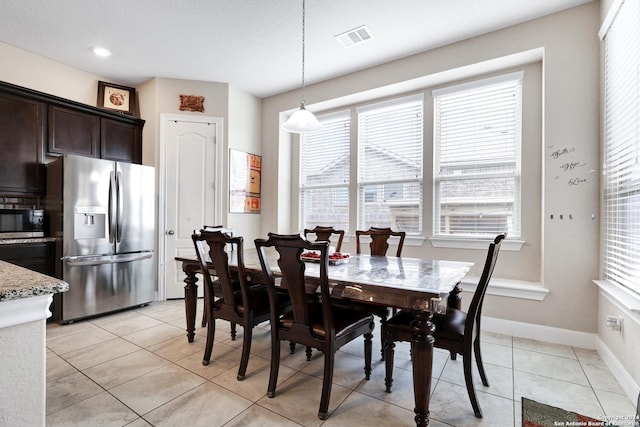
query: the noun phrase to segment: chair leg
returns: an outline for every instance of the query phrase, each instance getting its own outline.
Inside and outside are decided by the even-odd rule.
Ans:
[[[204,304],[203,315],[201,323],[201,327],[203,327],[203,328],[207,326],[207,300],[205,297],[204,302]]]
[[[369,380],[370,378],[372,367],[371,369],[372,349],[372,341],[373,333],[365,333],[364,336],[364,342],[365,364],[365,369],[364,367],[365,375],[365,380]],[[373,330],[373,324],[372,327]]]
[[[294,354],[295,352],[296,343],[292,341],[290,341],[289,344],[290,350],[290,354]]]
[[[385,390],[387,393],[391,393],[391,391],[393,380],[393,368],[394,362],[395,342],[391,339],[385,341],[384,345],[385,357]]]
[[[388,315],[388,309],[384,309],[386,310],[384,312],[380,314],[380,327],[381,335],[380,333],[381,345],[381,360],[383,361],[385,360],[384,341],[384,337],[383,335]]]
[[[473,384],[472,372],[471,370],[472,364],[470,351],[466,356],[463,356],[463,362],[465,382],[467,390],[474,412],[475,416],[478,418],[482,418],[482,414],[477,398]]]
[[[253,329],[250,321],[247,321],[245,325],[243,326],[244,330],[243,341],[243,345],[240,365],[237,377],[237,380],[242,381],[245,377],[247,368],[250,355],[251,344],[252,340],[252,333]]]
[[[272,337],[271,342],[271,356],[270,373],[268,385],[267,396],[271,398],[275,397],[278,374],[279,370],[280,354],[280,341],[276,338],[276,333],[272,329],[271,333]]]
[[[318,419],[325,420],[328,418],[328,410],[331,392],[332,381],[334,366],[334,349],[325,349],[324,354],[324,365],[323,382],[321,398],[318,415]]]
[[[236,324],[235,322],[231,322],[231,331],[230,333],[232,342],[233,341],[235,341],[236,337]]]
[[[311,360],[312,354],[312,348],[308,346],[307,345],[305,352],[306,356],[306,360],[309,361]]]
[[[476,362],[481,379],[484,386],[489,386],[488,380],[483,366],[481,353],[480,348],[480,341],[478,336],[474,342],[474,351]]]
[[[203,365],[206,366],[210,363],[210,360],[213,348],[215,333],[215,319],[212,315],[208,320],[207,329],[207,336],[204,356],[203,357]]]

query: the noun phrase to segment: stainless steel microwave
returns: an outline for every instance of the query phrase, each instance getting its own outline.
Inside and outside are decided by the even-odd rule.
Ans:
[[[39,209],[0,209],[0,239],[15,238],[23,238],[44,237],[44,211]]]

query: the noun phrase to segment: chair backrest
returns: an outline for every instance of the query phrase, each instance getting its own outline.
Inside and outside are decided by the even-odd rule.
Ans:
[[[505,238],[505,234],[499,234],[489,246],[485,263],[482,274],[469,306],[465,327],[465,334],[472,338],[475,324],[475,333],[479,333],[480,327],[480,321],[483,301],[497,260],[501,244]]]
[[[306,240],[308,234],[316,234],[316,242],[321,241],[330,241],[333,234],[338,235],[338,241],[335,247],[337,252],[340,252],[345,232],[344,230],[337,230],[330,226],[317,226],[312,229],[304,229],[304,236]]]
[[[368,236],[371,238],[370,249],[370,254],[376,256],[385,256],[388,248],[389,247],[388,240],[392,235],[400,238],[397,248],[396,257],[400,257],[402,252],[403,245],[406,235],[405,231],[394,231],[390,228],[384,228],[370,227],[370,229],[365,231],[361,230],[356,230],[356,253],[361,254],[360,237],[363,236]]]
[[[223,304],[228,305],[235,306],[236,304],[234,293],[238,289],[234,285],[230,271],[228,254],[225,250],[226,245],[236,246],[237,250],[236,253],[238,269],[238,279],[242,296],[243,305],[245,305],[245,313],[248,309],[246,274],[244,267],[243,254],[243,239],[241,236],[233,237],[226,233],[217,230],[215,231],[201,231],[193,233],[192,238],[203,277],[204,283],[210,295],[214,295],[213,281],[209,272],[209,266],[207,262],[207,253],[211,260],[215,273],[219,280],[222,291]]]
[[[294,323],[291,329],[297,329],[301,332],[308,331],[308,335],[312,335],[309,313],[309,298],[306,291],[305,268],[305,262],[301,260],[301,254],[308,250],[318,251],[320,255],[319,263],[320,271],[318,282],[320,287],[324,325],[329,338],[329,331],[333,329],[333,322],[327,272],[328,268],[328,255],[329,243],[325,241],[312,243],[297,235],[283,235],[268,233],[268,239],[256,239],[255,243],[269,294],[272,323],[277,319],[273,316],[277,313],[276,303],[277,299],[274,277],[269,262],[269,258],[266,252],[266,248],[274,248],[279,257],[277,262],[282,276],[281,286],[277,290],[288,292],[291,301]]]

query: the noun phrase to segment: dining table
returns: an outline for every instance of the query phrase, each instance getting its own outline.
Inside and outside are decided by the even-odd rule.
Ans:
[[[416,426],[427,426],[429,422],[429,405],[431,389],[434,326],[431,320],[434,312],[448,306],[460,308],[460,282],[474,264],[470,262],[405,257],[377,256],[357,254],[344,259],[330,262],[328,273],[332,299],[358,302],[398,309],[411,310],[415,317],[413,338],[411,344]],[[194,258],[176,257],[176,261],[180,263],[185,274],[185,305],[188,342],[193,342],[195,331],[197,296],[197,274],[201,273],[198,261]],[[264,283],[262,270],[256,249],[244,250],[244,264],[249,283],[257,284]],[[313,293],[317,292],[317,284],[313,281],[319,277],[319,264],[311,259],[306,263],[307,292]],[[278,275],[277,264],[277,252],[268,252],[274,275]],[[238,265],[233,251],[229,251],[229,262],[231,270]],[[212,266],[208,274],[216,275]]]

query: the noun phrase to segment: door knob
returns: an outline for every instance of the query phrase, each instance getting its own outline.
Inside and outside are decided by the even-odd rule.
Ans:
[[[174,230],[170,230],[166,231],[166,234],[169,235],[174,235]]]

